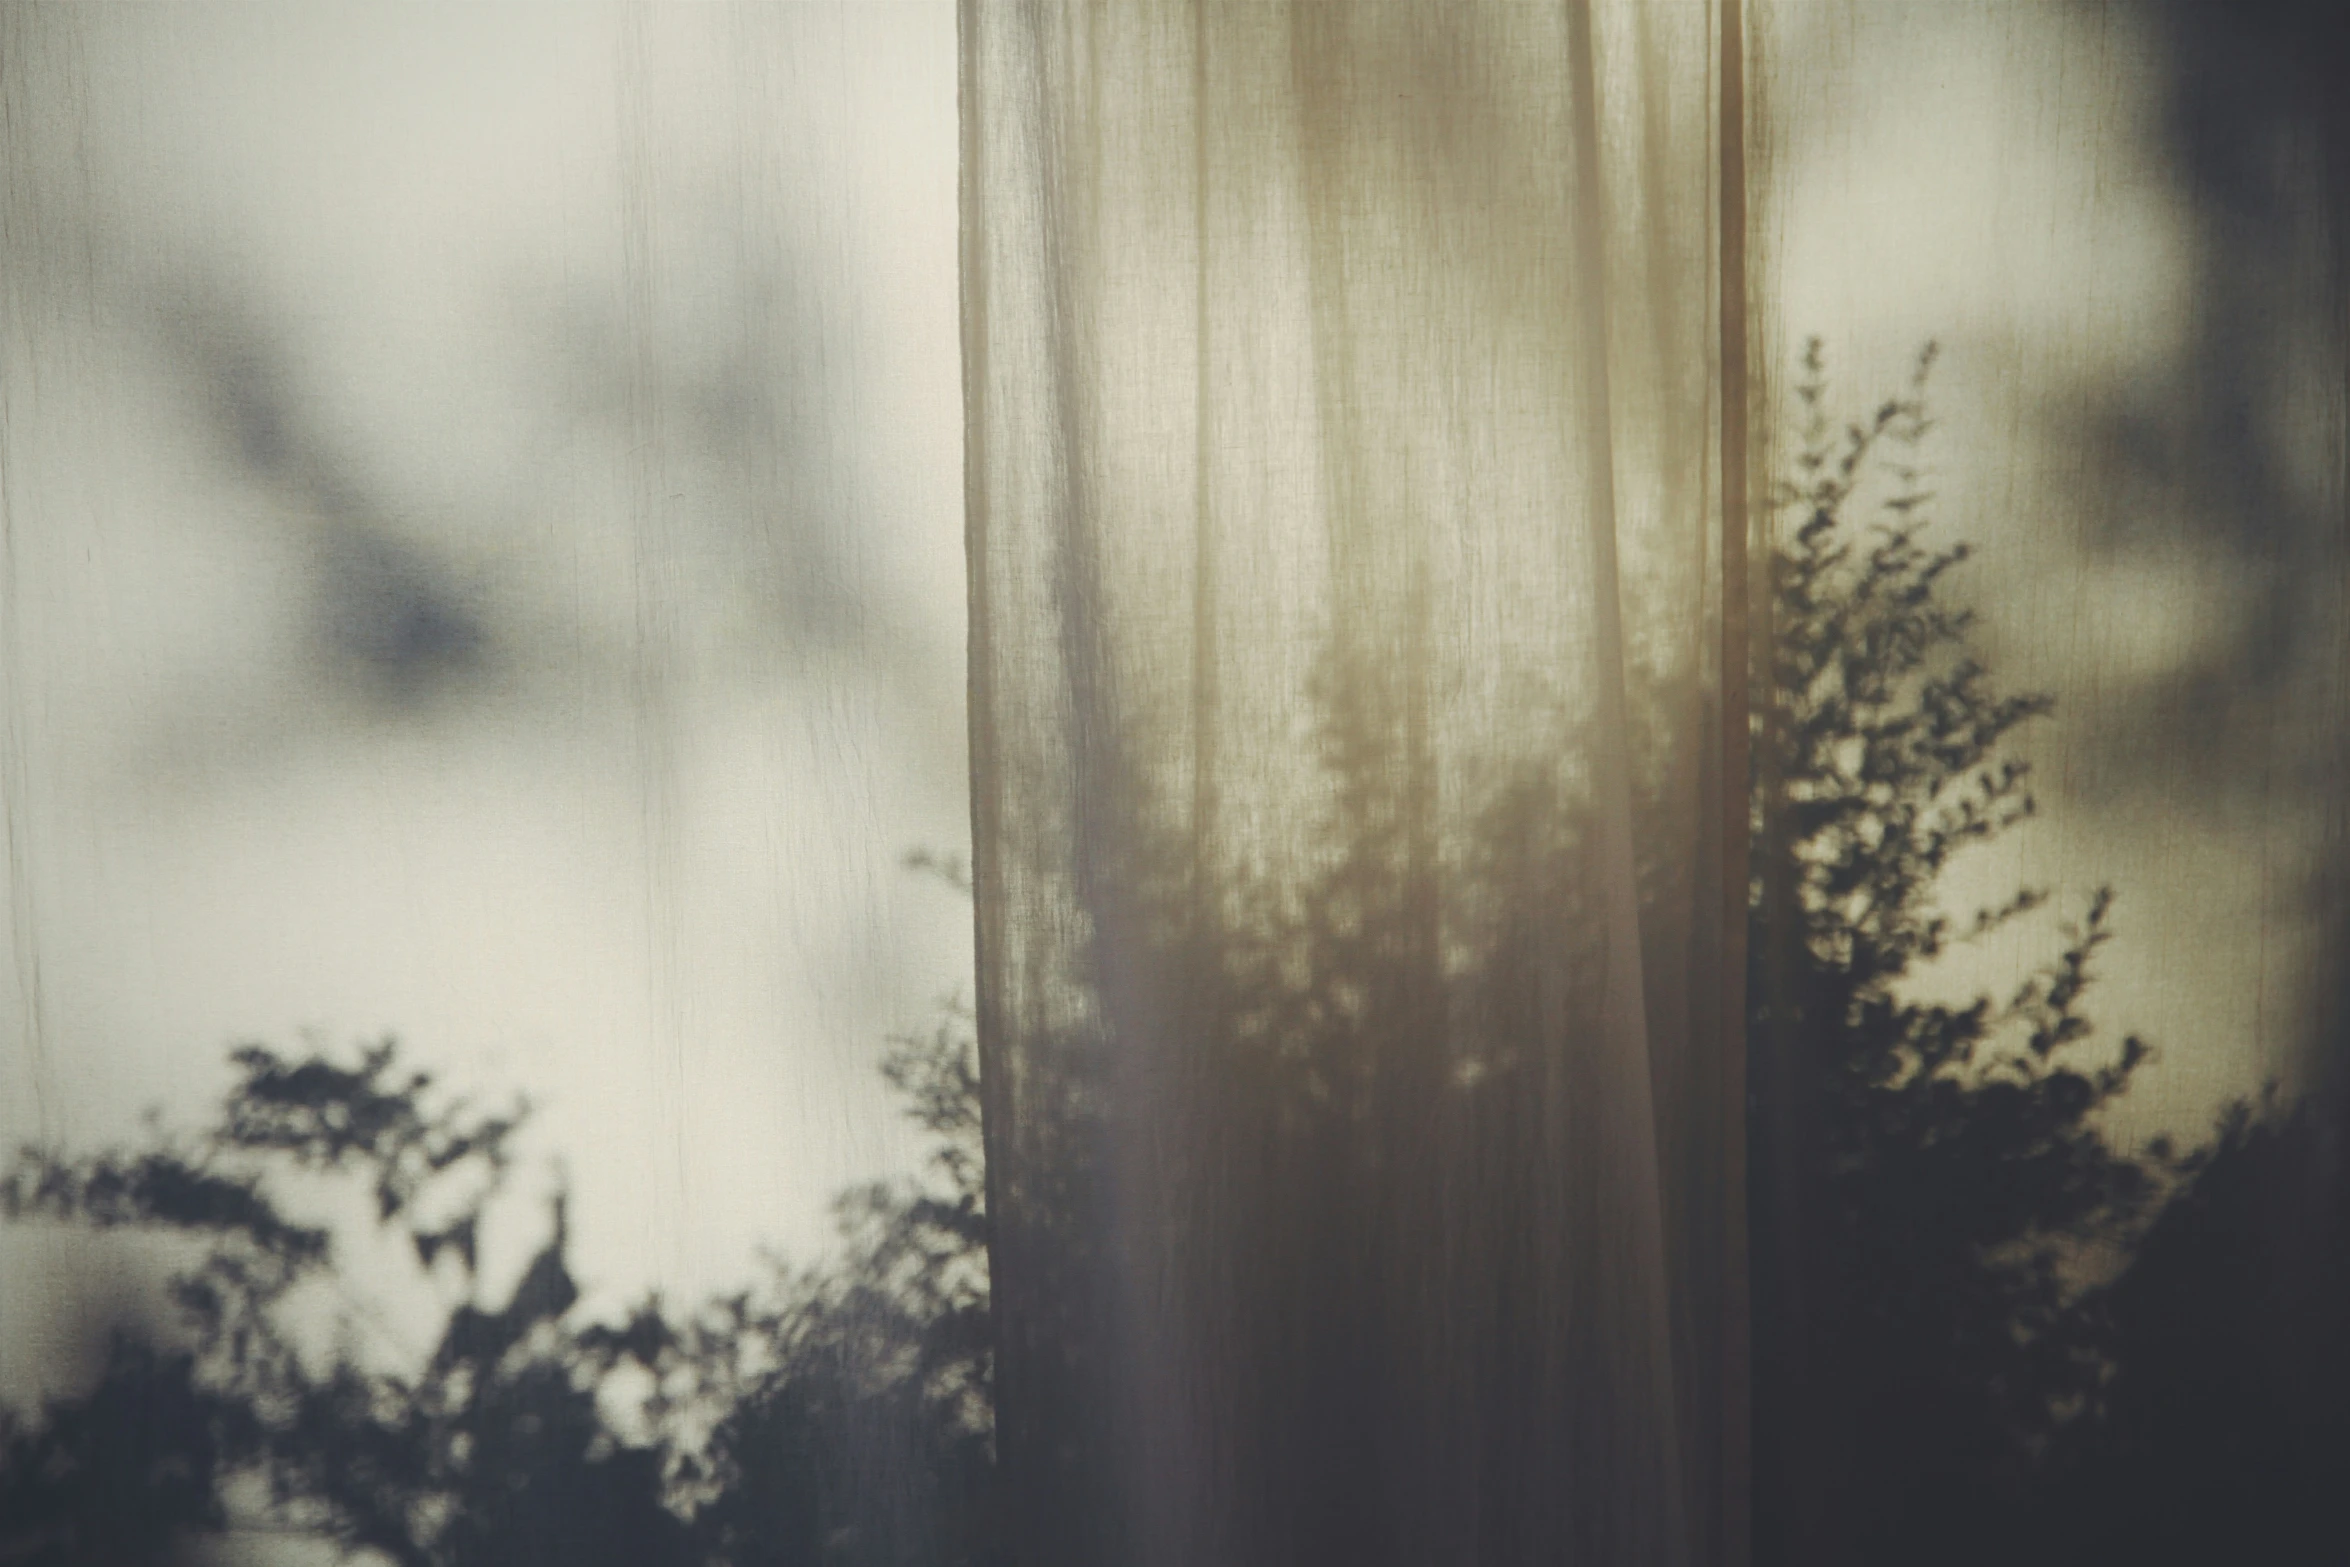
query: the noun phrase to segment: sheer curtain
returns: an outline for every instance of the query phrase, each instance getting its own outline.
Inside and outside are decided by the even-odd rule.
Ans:
[[[1745,770],[1745,616],[1743,140],[1736,5],[1465,4],[967,4],[963,10],[964,286],[975,866],[1000,1369],[999,1434],[1024,1543],[1039,1563],[1717,1562],[1744,1552],[1741,996]]]

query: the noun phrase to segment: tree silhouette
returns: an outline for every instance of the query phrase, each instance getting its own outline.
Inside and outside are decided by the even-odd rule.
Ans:
[[[1176,1145],[1175,1162],[1100,1171],[1128,1245],[1180,1261],[1147,1277],[1163,1315],[1155,1327],[1095,1329],[1082,1354],[1149,1359],[1150,1332],[1203,1334],[1185,1348],[1232,1448],[1209,1485],[1229,1538],[1188,1537],[1169,1560],[1398,1562],[1507,1556],[1582,1527],[1527,1504],[1572,1472],[1588,1498],[1613,1438],[1561,1447],[1554,1371],[1596,1404],[1549,1307],[1608,1265],[1576,1250],[1606,1226],[1590,1202],[1609,1172],[1573,1163],[1604,1134],[1557,1116],[1579,1099],[1604,943],[1572,727],[1555,755],[1524,745],[1445,780],[1470,808],[1437,823],[1413,670],[1370,634],[1334,627],[1312,689],[1318,809],[1294,826],[1302,863],[1271,874],[1215,863],[1114,788],[1124,861],[1097,877],[1126,898],[1113,953],[1096,956],[1102,1039],[1010,1042],[1027,1063],[1068,1062],[1067,1184],[1091,1149]],[[1766,1563],[1927,1563],[2026,1553],[2060,1456],[2097,1424],[2118,1344],[2078,1265],[2092,1250],[2126,1248],[2167,1190],[2195,1169],[2162,1144],[2130,1157],[2104,1140],[2098,1121],[2152,1055],[2142,1040],[2099,1041],[2084,1007],[2114,900],[2099,889],[2056,931],[2047,960],[2001,1000],[1931,1001],[1919,984],[1953,950],[2052,911],[2044,888],[1956,916],[1941,901],[1952,864],[2033,813],[2017,734],[2053,704],[1999,691],[1974,649],[1974,618],[1947,591],[1967,547],[1935,545],[1922,465],[1930,349],[1907,390],[1855,425],[1834,421],[1818,347],[1806,351],[1788,476],[1771,497],[1789,525],[1769,554],[1770,635],[1758,675],[1749,1034],[1754,1050],[1758,1557]],[[1151,1062],[1142,1125],[1118,1121],[1121,1064]],[[1055,1411],[1064,1427],[1120,1421],[1114,1392]],[[1077,1504],[1119,1511],[1113,1459]],[[1555,693],[1532,691],[1524,711],[1538,734]],[[1092,1254],[1115,1280],[1120,1263],[1107,1236]]]
[[[1928,547],[1930,496],[1920,470],[1929,348],[1908,391],[1856,425],[1831,420],[1818,344],[1806,350],[1791,474],[1772,497],[1794,526],[1772,558],[1768,702],[1756,715],[1758,777],[1749,1024],[1760,1113],[1754,1130],[1759,1558],[1768,1563],[1973,1561],[2010,1529],[2048,1442],[2096,1397],[2106,1359],[2066,1265],[2090,1244],[2124,1241],[2157,1191],[2166,1148],[2141,1163],[2107,1145],[2095,1122],[2150,1054],[2135,1037],[2101,1051],[2082,1007],[2095,952],[2109,937],[2110,891],[2098,891],[2046,964],[2000,1005],[1985,995],[1961,1007],[1917,999],[1911,983],[1934,960],[2043,906],[2043,888],[1954,920],[1937,894],[1952,859],[2031,815],[2026,764],[2011,754],[2016,730],[2051,710],[2047,697],[2000,695],[1970,645],[1973,618],[1942,593],[1966,546]]]
[[[2223,1557],[2300,1567],[2340,1561],[2350,1533],[2350,1204],[2345,1204],[2338,1107],[2321,1094],[2292,1105],[2234,1106],[2214,1144],[2194,1157],[2190,1180],[2146,1233],[2129,1267],[2095,1299],[2115,1369],[2101,1418],[2055,1480],[2034,1523],[2065,1562],[2190,1563]]]
[[[814,1561],[976,1567],[1004,1560],[1003,1525],[994,1488],[991,1326],[977,1068],[966,1016],[957,1008],[926,1039],[898,1041],[882,1069],[933,1146],[922,1180],[877,1183],[846,1193],[836,1204],[847,1246],[843,1260],[772,1302],[733,1299],[692,1331],[690,1350],[717,1419],[696,1463],[708,1498],[695,1514],[696,1532],[714,1559],[741,1567]]]
[[[990,1040],[989,1069],[1018,1078],[1021,1096],[990,1134],[1024,1200],[999,1203],[999,1235],[1022,1230],[1019,1254],[998,1253],[1005,1322],[1005,1458],[1038,1562],[1401,1563],[1665,1549],[1673,1439],[1658,1390],[1672,1374],[1661,1258],[1641,1255],[1660,1176],[1647,1136],[1649,1064],[1610,1013],[1609,915],[1630,913],[1602,891],[1594,760],[1570,669],[1527,669],[1487,753],[1430,741],[1433,672],[1408,649],[1423,588],[1338,564],[1330,624],[1306,686],[1307,745],[1257,794],[1241,779],[1218,804],[1232,835],[1202,829],[1185,771],[1157,755],[1191,720],[1123,711],[1084,770],[1088,858],[1057,884],[1040,924],[1086,931],[1068,968],[1007,979],[1027,995],[1073,995],[1065,1030],[1038,1007]],[[1066,1302],[1101,1303],[1063,1332]]]
[[[248,1412],[235,1400],[200,1384],[192,1357],[128,1339],[116,1339],[97,1387],[77,1398],[53,1403],[39,1422],[30,1426],[0,1411],[0,1560],[29,1567],[73,1567],[90,1562],[177,1563],[196,1536],[219,1532],[229,1523],[220,1492],[223,1476],[251,1456],[259,1441]]]
[[[336,1284],[333,1229],[289,1217],[289,1188],[304,1174],[362,1188],[376,1224],[403,1234],[421,1269],[450,1254],[476,1298],[474,1235],[502,1182],[522,1107],[487,1116],[435,1096],[428,1075],[402,1072],[389,1041],[344,1062],[318,1057],[293,1062],[257,1045],[235,1051],[238,1079],[215,1126],[195,1140],[161,1137],[147,1150],[75,1161],[28,1151],[0,1193],[7,1215],[195,1232],[207,1242],[201,1263],[171,1282],[185,1348],[162,1351],[119,1340],[99,1402],[129,1374],[169,1388],[185,1411],[177,1451],[164,1465],[202,1498],[167,1513],[175,1529],[219,1530],[232,1522],[225,1494],[239,1477],[267,1485],[269,1526],[305,1530],[400,1563],[653,1561],[672,1555],[683,1528],[661,1505],[658,1455],[613,1440],[597,1407],[596,1386],[614,1366],[560,1326],[577,1293],[564,1264],[560,1197],[554,1235],[503,1306],[461,1305],[423,1366],[386,1368],[348,1348],[305,1345],[300,1325]],[[27,1454],[8,1473],[58,1519],[50,1551],[57,1562],[110,1560],[102,1486],[54,1487],[59,1470]],[[32,1441],[47,1442],[96,1416],[90,1401],[54,1409]]]
[[[256,1045],[235,1052],[238,1077],[209,1131],[81,1161],[27,1150],[0,1191],[7,1217],[186,1232],[203,1241],[202,1261],[172,1281],[178,1332],[159,1343],[119,1334],[97,1388],[0,1429],[0,1561],[59,1567],[180,1562],[198,1537],[257,1529],[308,1534],[409,1567],[815,1563],[976,1563],[989,1560],[989,1387],[984,1240],[968,1030],[952,1015],[929,1040],[900,1042],[885,1068],[937,1145],[927,1180],[873,1185],[842,1200],[845,1257],[830,1270],[779,1271],[769,1285],[676,1321],[650,1300],[617,1323],[577,1322],[564,1196],[556,1195],[547,1241],[501,1302],[481,1300],[475,1239],[501,1187],[525,1107],[485,1115],[441,1096],[385,1042],[349,1058],[287,1059]],[[430,1355],[401,1358],[315,1342],[339,1286],[335,1229],[290,1217],[304,1176],[359,1189],[374,1223],[402,1235],[420,1270],[454,1267],[472,1298],[449,1312]]]

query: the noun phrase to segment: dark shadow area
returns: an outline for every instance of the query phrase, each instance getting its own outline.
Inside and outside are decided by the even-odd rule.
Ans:
[[[2338,1562],[2350,1537],[2350,1234],[2340,1202],[2340,1132],[2321,1100],[2258,1115],[2240,1107],[2197,1163],[2191,1184],[2147,1233],[2127,1274],[2092,1302],[2115,1374],[2102,1402],[2102,1416],[2052,1482],[2037,1526],[2056,1561],[2182,1563],[2226,1558],[2290,1564]]]

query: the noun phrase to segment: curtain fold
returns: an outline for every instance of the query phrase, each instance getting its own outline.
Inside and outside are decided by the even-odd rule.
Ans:
[[[964,274],[975,862],[1002,1444],[1026,1553],[1039,1563],[1718,1562],[1743,1552],[1738,1043],[1744,758],[1744,619],[1743,155],[1735,15],[1709,6],[966,4],[963,12]]]

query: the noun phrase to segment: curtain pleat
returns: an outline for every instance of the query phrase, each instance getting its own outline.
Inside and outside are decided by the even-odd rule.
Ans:
[[[1737,1092],[1744,759],[1744,554],[1742,158],[1734,17],[1703,6],[968,4],[963,12],[965,344],[976,892],[1003,1455],[1035,1563],[1672,1562],[1728,1559],[1743,1475]]]

